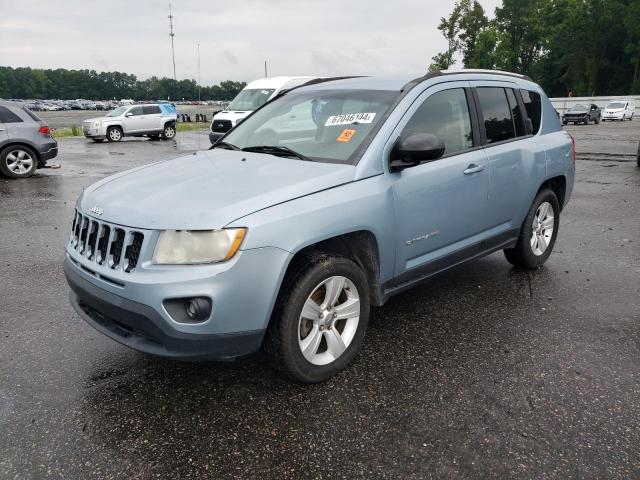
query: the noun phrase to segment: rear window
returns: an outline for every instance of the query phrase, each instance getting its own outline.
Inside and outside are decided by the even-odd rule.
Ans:
[[[151,106],[143,106],[143,114],[147,115],[152,114],[159,114],[160,112],[160,107],[158,106],[153,105]]]
[[[24,121],[17,115],[6,107],[0,105],[0,123],[17,123]]]
[[[521,92],[522,97],[528,117],[531,119],[533,126],[533,133],[534,135],[538,133],[540,129],[541,121],[542,108],[540,95],[536,92],[526,90],[522,89]]]
[[[32,119],[37,122],[42,122],[42,121],[36,114],[31,111],[26,107],[22,107],[22,108],[28,116]]]

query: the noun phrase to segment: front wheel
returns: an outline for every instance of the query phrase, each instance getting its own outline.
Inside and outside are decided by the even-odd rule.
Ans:
[[[163,138],[167,140],[170,140],[174,138],[176,134],[176,130],[175,125],[171,124],[167,124],[164,128],[163,134]]]
[[[601,119],[600,118],[598,115],[595,119],[595,124],[599,124]]]
[[[504,250],[505,257],[512,264],[520,268],[531,269],[538,268],[544,264],[552,252],[558,234],[560,209],[558,200],[554,192],[548,188],[538,193],[524,221],[515,247]]]
[[[107,138],[109,142],[120,142],[123,136],[123,134],[122,130],[118,127],[110,127],[107,131]]]
[[[355,357],[363,340],[368,322],[370,302],[368,284],[365,274],[357,264],[346,258],[317,253],[306,257],[294,266],[284,282],[267,336],[266,347],[278,367],[291,378],[302,383],[314,383],[327,380],[346,367]]]

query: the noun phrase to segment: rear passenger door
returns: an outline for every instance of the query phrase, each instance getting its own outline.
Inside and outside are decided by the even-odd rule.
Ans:
[[[527,130],[526,115],[522,98],[519,90],[512,82],[482,81],[472,82],[477,105],[481,134],[488,161],[489,176],[490,180],[487,207],[485,213],[485,223],[495,237],[516,237],[531,199],[529,198],[533,183],[544,176],[545,164],[545,150],[541,148],[537,139]]]
[[[143,111],[143,115],[144,131],[160,131],[162,127],[161,124],[161,111],[159,105],[149,105],[142,107]]]

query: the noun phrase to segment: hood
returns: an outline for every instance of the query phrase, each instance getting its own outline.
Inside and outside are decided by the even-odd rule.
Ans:
[[[577,110],[569,110],[565,113],[569,115],[574,114],[574,115],[579,114],[577,115],[585,114],[589,113],[589,110],[586,110],[581,109]]]
[[[119,117],[111,117],[101,116],[103,117],[98,117],[86,119],[85,118],[84,122],[88,122],[105,121],[109,121]]]
[[[224,110],[214,115],[213,120],[230,120],[235,123],[237,120],[242,119],[248,116],[248,115],[253,112],[249,111],[232,111]]]
[[[222,227],[237,219],[270,206],[353,181],[356,170],[355,166],[304,161],[291,158],[282,158],[271,155],[215,149],[149,165],[109,177],[87,188],[79,201],[79,208],[88,215],[93,207],[103,209],[102,220],[126,226],[145,229],[209,229]]]

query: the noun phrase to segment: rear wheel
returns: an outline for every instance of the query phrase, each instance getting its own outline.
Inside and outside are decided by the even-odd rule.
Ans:
[[[167,140],[170,140],[174,138],[176,134],[176,129],[174,124],[166,124],[164,128],[163,134],[163,138]]]
[[[558,200],[554,192],[548,188],[538,193],[523,223],[518,240],[515,247],[504,250],[505,257],[513,265],[527,269],[534,269],[543,265],[551,254],[558,234],[560,208]]]
[[[107,131],[107,138],[109,142],[120,142],[123,136],[123,133],[120,127],[110,127]]]
[[[34,174],[37,167],[37,158],[34,152],[29,148],[21,145],[19,146],[9,146],[0,152],[0,172],[7,177],[16,179],[29,177]]]
[[[366,276],[357,264],[346,258],[317,253],[306,257],[295,266],[283,283],[265,345],[277,365],[286,375],[301,383],[316,383],[330,378],[348,365],[355,358],[364,337],[369,315],[369,291]]]

